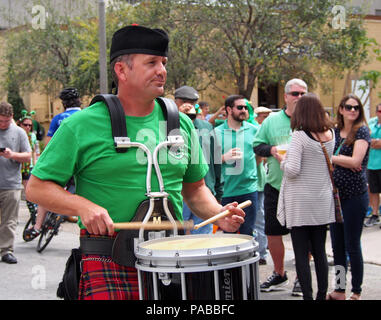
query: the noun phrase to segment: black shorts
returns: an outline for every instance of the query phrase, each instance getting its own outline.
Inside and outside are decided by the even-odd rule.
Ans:
[[[279,195],[279,191],[271,186],[270,184],[265,184],[264,191],[264,200],[265,222],[265,234],[271,236],[276,236],[289,234],[290,230],[280,224],[277,218],[277,207]]]
[[[381,169],[379,170],[369,170],[368,168],[367,172],[369,189],[371,193],[381,193]]]

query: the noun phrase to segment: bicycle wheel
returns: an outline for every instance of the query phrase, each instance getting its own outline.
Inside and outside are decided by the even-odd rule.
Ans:
[[[27,242],[30,241],[30,240],[26,238],[26,230],[30,228],[29,227],[34,225],[35,223],[35,219],[32,218],[34,217],[30,217],[26,224],[25,225],[24,229],[23,230],[22,236],[23,240]]]
[[[37,252],[41,253],[47,246],[55,235],[59,233],[58,232],[60,225],[63,220],[61,216],[51,212],[48,212],[42,228],[39,240],[37,246]]]

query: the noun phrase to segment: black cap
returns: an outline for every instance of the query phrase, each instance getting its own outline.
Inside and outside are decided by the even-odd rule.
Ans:
[[[151,29],[146,27],[135,25],[130,25],[116,31],[113,36],[110,52],[110,61],[121,55],[127,54],[138,53],[160,56],[168,56],[168,45],[169,39],[167,34],[164,30],[158,29]]]
[[[175,90],[175,95],[174,93],[175,98],[184,99],[194,101],[198,100],[199,98],[198,92],[193,88],[189,86],[183,86]]]

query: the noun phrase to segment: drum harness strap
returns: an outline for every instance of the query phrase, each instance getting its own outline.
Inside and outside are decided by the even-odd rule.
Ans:
[[[179,149],[184,144],[184,140],[180,132],[179,110],[173,100],[159,97],[157,100],[161,108],[167,123],[167,136],[165,140],[157,145],[153,153],[142,143],[132,142],[128,136],[125,118],[125,113],[118,97],[112,94],[100,94],[93,98],[90,105],[102,101],[106,104],[110,115],[114,145],[116,152],[121,153],[127,152],[129,148],[134,147],[140,148],[146,153],[147,157],[146,194],[148,200],[143,201],[139,208],[148,201],[149,206],[144,217],[136,215],[133,221],[140,221],[143,219],[143,224],[148,222],[159,202],[166,217],[173,225],[173,230],[174,236],[178,234],[177,227],[174,218],[173,208],[164,189],[164,184],[158,161],[158,151],[163,147]],[[104,237],[97,237],[86,235],[80,237],[80,248],[83,254],[93,255],[110,256],[116,263],[127,266],[134,266],[135,262],[134,249],[138,242],[144,241],[144,228],[142,227],[137,235],[137,231],[123,230],[119,231],[116,238]],[[152,165],[153,163],[159,184],[160,192],[151,192],[151,185]]]

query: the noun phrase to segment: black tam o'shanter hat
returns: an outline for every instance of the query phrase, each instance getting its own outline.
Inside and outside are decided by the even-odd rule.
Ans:
[[[169,39],[167,34],[164,30],[158,29],[152,29],[137,25],[130,25],[116,31],[113,36],[110,52],[110,61],[121,55],[136,53],[147,54],[159,56],[168,56],[168,45]]]

